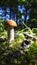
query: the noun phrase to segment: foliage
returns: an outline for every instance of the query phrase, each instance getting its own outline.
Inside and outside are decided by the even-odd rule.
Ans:
[[[7,37],[7,33],[5,29],[4,28],[4,20],[2,19],[0,19],[0,38],[2,35],[5,39]]]
[[[17,64],[22,65],[24,64],[29,65],[37,65],[37,45],[33,40],[31,47],[30,45],[30,49],[29,47],[27,51],[27,48],[25,51],[25,49],[20,51],[20,49],[17,49],[18,47],[18,43],[17,46],[15,44],[17,43],[14,44],[14,48],[16,47],[16,49],[15,49],[9,47],[5,44],[6,45],[1,44],[3,45],[0,45],[0,64],[3,65],[13,65],[11,64],[16,65],[16,64],[19,65]],[[22,51],[23,53],[20,52]],[[7,42],[6,41],[6,43],[7,43]]]
[[[12,42],[12,47],[11,48],[9,47],[9,43],[6,41],[5,42],[1,42],[1,44],[0,44],[0,65],[37,65],[37,40],[35,40],[34,41],[31,38],[29,39],[30,40],[30,47],[26,49],[24,48],[22,50],[20,49],[21,47],[22,42],[24,39],[26,39],[26,36],[24,34],[25,33],[30,35],[30,34],[35,37],[34,38],[37,38],[37,28],[32,28],[32,31],[31,28],[29,28],[26,24],[24,24],[26,28],[25,29],[21,30],[20,31],[18,30],[18,31],[16,31],[17,34],[15,35],[15,41]],[[25,3],[26,2],[25,6],[26,6],[26,9],[30,10],[31,9],[31,12],[30,12],[30,21],[29,22],[31,23],[32,20],[32,25],[31,24],[28,25],[33,26],[33,24],[35,24],[35,19],[37,24],[37,0],[28,0],[27,2],[26,0],[19,0],[20,4],[23,4],[21,2]],[[7,34],[6,34],[7,33],[6,30],[4,29],[3,22],[1,23],[1,21],[0,21],[0,36],[4,36],[5,38],[7,38]],[[8,0],[8,1],[2,0],[0,4],[3,5],[7,6],[8,5],[12,7],[13,6],[17,5],[17,3],[15,3],[14,5],[13,4],[11,5],[12,2],[14,3],[14,0],[11,1],[11,0]],[[17,10],[15,9],[15,11]],[[35,35],[34,35],[35,32]],[[3,31],[1,32],[1,31]],[[15,2],[16,2],[16,1]],[[26,32],[27,32],[27,33]]]
[[[31,43],[30,44],[32,45],[28,48],[27,49],[24,48],[24,49],[21,50],[20,48],[21,48],[21,44],[22,44],[22,42],[24,39],[26,39],[26,36],[24,36],[24,33],[26,33],[26,31],[29,33],[30,32],[32,31],[31,35],[33,33],[33,30],[30,29],[25,23],[26,29],[20,30],[20,31],[18,31],[17,30],[15,31],[15,41],[12,42],[12,47],[9,47],[9,45],[7,41],[3,42],[3,43],[1,43],[1,45],[0,45],[0,65],[12,65],[13,64],[13,65],[24,65],[25,64],[25,65],[37,65],[37,40],[34,41],[31,40]],[[35,32],[35,29],[34,29]],[[4,36],[5,34],[3,35]],[[27,30],[27,29],[29,29]],[[25,30],[26,30],[26,31]],[[35,34],[36,34],[36,33]]]
[[[32,18],[34,19],[31,19],[31,23],[30,21],[27,23],[29,27],[30,26],[32,28],[37,28],[37,19],[36,18]]]
[[[37,28],[33,28],[32,30],[34,34],[35,32],[37,37]]]
[[[23,3],[27,1],[25,0],[19,0],[17,1],[21,3],[22,1]]]

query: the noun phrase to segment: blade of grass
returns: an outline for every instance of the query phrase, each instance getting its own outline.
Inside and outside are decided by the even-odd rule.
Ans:
[[[22,22],[24,26],[28,29],[28,30],[32,35],[32,30],[29,28],[31,27],[29,27],[23,22]]]

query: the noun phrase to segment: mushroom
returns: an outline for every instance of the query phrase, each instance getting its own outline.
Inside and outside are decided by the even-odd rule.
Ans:
[[[8,42],[11,43],[14,39],[14,27],[18,27],[17,26],[16,22],[12,20],[7,20],[9,21],[5,22],[5,27],[7,31],[8,35]]]

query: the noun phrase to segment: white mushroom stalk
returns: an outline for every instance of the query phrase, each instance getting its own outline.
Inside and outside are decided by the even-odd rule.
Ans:
[[[13,28],[9,30],[8,33],[8,42],[11,43],[14,39],[14,28]]]
[[[14,27],[17,27],[17,23],[16,25],[15,21],[11,20],[9,20],[4,24],[6,24],[6,28],[8,33],[8,42],[11,43],[12,43],[12,42],[14,39]]]

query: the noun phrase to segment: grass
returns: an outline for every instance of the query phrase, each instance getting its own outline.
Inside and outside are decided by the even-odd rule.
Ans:
[[[1,42],[0,47],[0,65],[37,65],[37,40],[33,40],[32,38],[27,40],[30,40],[30,47],[25,49],[26,48],[21,49],[21,45],[24,39],[26,39],[26,35],[25,37],[24,33],[29,34],[33,34],[32,35],[37,38],[36,32],[34,32],[36,30],[37,31],[35,27],[34,31],[32,28],[32,30],[25,24],[23,24],[27,27],[25,29],[18,31],[20,30],[17,31],[16,29],[15,34],[15,39],[16,40],[12,41],[12,45],[11,43],[12,47],[9,47],[9,43],[7,41],[3,42]],[[5,38],[7,38],[7,33],[5,29],[2,33],[0,30],[0,36],[4,35],[2,36]],[[33,35],[34,33],[36,34],[34,35]],[[28,30],[27,31],[27,29],[28,29]],[[26,32],[27,32],[28,33],[26,33]]]

